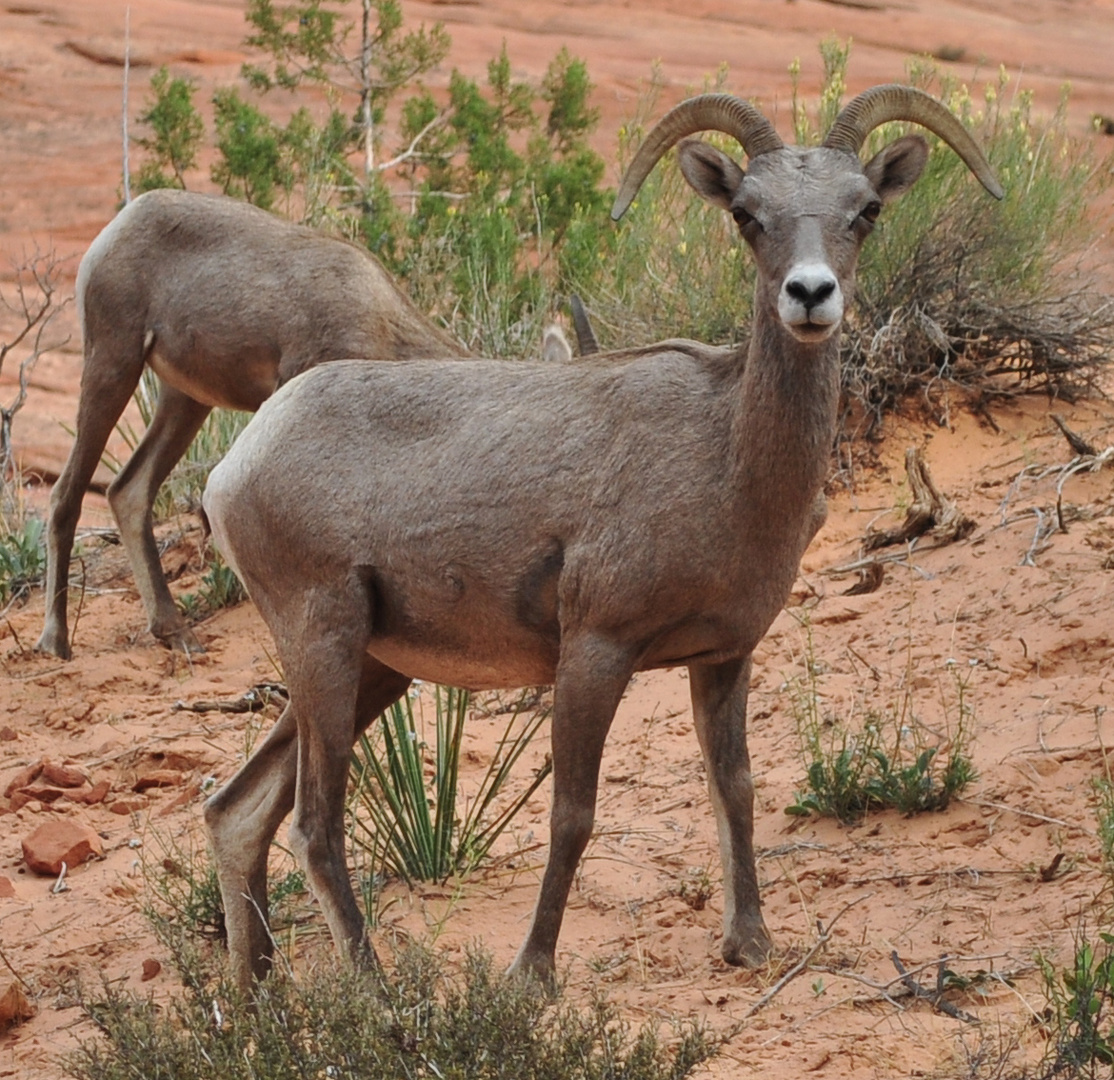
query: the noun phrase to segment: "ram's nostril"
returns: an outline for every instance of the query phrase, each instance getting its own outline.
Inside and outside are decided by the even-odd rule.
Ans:
[[[832,296],[836,287],[835,281],[829,277],[810,280],[799,277],[786,282],[785,290],[789,297],[810,309],[824,302]]]

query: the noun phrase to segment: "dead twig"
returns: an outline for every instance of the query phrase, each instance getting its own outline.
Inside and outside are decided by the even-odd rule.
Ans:
[[[284,684],[267,682],[255,685],[238,698],[219,700],[201,699],[191,702],[177,700],[172,707],[172,711],[189,711],[198,713],[217,712],[238,714],[260,711],[273,701],[284,705],[290,700]]]
[[[818,918],[817,922],[818,938],[806,954],[775,983],[760,999],[751,1006],[742,1018],[743,1023],[768,1005],[779,992],[790,982],[809,967],[813,959],[829,942],[835,925],[845,913],[863,901],[873,897],[873,892],[855,899],[844,906],[833,918],[825,928]]]
[[[1098,453],[1093,446],[1069,428],[1061,415],[1053,413],[1050,417],[1063,434],[1074,454],[1081,456],[1094,456]]]
[[[973,532],[976,526],[975,520],[960,512],[956,504],[943,496],[936,486],[919,448],[911,447],[906,450],[905,463],[913,500],[901,525],[895,529],[869,533],[863,538],[863,553],[894,544],[904,544],[928,532],[942,544],[954,542],[965,538]]]
[[[918,983],[902,964],[896,949],[891,954],[891,959],[900,977],[902,983],[914,997],[929,1002],[935,1010],[967,1023],[975,1024],[980,1022],[978,1018],[954,1006],[944,998],[946,973],[945,965],[947,957],[941,957],[937,962],[937,984],[935,990],[930,990]]]

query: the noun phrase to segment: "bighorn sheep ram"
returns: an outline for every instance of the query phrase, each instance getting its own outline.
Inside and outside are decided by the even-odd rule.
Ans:
[[[354,959],[368,955],[369,945],[346,868],[343,808],[350,752],[355,737],[416,678],[480,689],[554,683],[552,841],[532,923],[511,970],[552,979],[559,928],[577,863],[591,833],[602,748],[617,705],[634,671],[682,665],[689,669],[694,719],[718,827],[724,875],[723,957],[732,964],[760,964],[772,948],[760,908],[753,844],[753,791],[744,722],[752,652],[784,604],[805,548],[823,520],[822,490],[834,436],[839,380],[839,331],[860,248],[883,205],[911,187],[924,166],[929,148],[921,136],[898,137],[863,167],[857,155],[869,131],[890,120],[913,120],[944,138],[995,197],[1002,191],[970,134],[939,102],[916,90],[883,85],[851,100],[817,149],[788,148],[753,105],[726,95],[701,95],[674,108],[648,135],[625,176],[612,214],[617,220],[663,153],[690,134],[711,129],[734,136],[749,157],[748,171],[704,141],[680,142],[680,169],[697,194],[732,214],[758,265],[750,344],[734,349],[671,341],[562,367],[475,360],[397,364],[342,363],[304,373],[269,399],[210,479],[203,501],[217,545],[240,575],[276,639],[291,703],[252,759],[206,804],[236,978],[245,986],[270,968],[271,945],[265,922],[267,852],[280,821],[293,809],[291,839],[339,948]]]
[[[469,352],[420,313],[367,251],[284,221],[241,201],[178,191],[154,191],[138,197],[100,232],[79,265],[76,293],[84,341],[84,360],[74,446],[52,494],[48,534],[47,613],[37,648],[66,659],[71,655],[67,624],[67,597],[70,557],[83,497],[112,430],[149,364],[161,382],[157,406],[148,430],[107,492],[155,637],[192,652],[200,645],[176,609],[161,568],[152,528],[152,508],[158,489],[215,406],[253,411],[283,383],[320,362],[350,357],[390,360],[427,356],[466,356]]]

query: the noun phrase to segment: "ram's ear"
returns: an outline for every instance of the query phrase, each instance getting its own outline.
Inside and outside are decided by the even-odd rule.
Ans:
[[[919,178],[927,161],[928,145],[921,135],[908,135],[894,141],[877,153],[865,167],[864,172],[883,203],[887,203],[905,193]]]
[[[716,206],[729,211],[735,195],[745,176],[744,170],[732,159],[714,147],[700,140],[685,140],[677,147],[681,170],[687,182],[702,198]]]

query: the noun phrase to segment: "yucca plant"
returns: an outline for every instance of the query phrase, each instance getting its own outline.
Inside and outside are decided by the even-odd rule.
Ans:
[[[353,842],[367,853],[381,873],[407,881],[443,881],[454,873],[468,871],[477,865],[551,771],[548,758],[521,793],[497,813],[492,811],[519,758],[548,714],[544,709],[527,715],[522,700],[514,708],[474,798],[461,813],[458,807],[458,783],[464,725],[469,712],[469,692],[435,685],[431,694],[435,714],[433,747],[424,740],[421,721],[414,715],[418,693],[410,692],[383,714],[376,725],[359,739],[352,757],[352,789],[349,820]]]

